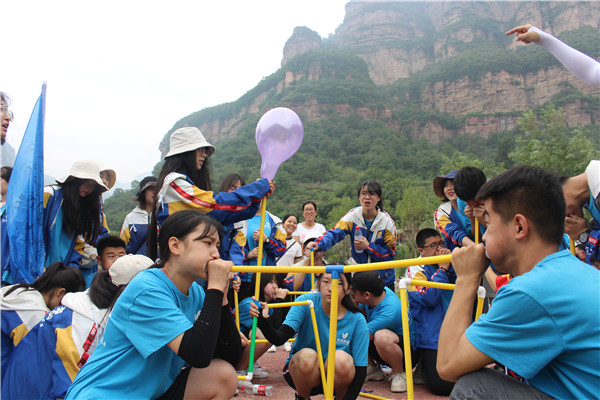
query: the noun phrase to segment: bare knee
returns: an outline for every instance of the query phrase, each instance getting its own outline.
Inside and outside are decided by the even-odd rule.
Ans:
[[[354,378],[355,372],[355,367],[353,357],[349,354],[342,350],[336,350],[335,355],[335,367],[336,381],[339,379],[347,380],[349,383]]]
[[[232,365],[225,361],[220,359],[213,359],[208,367],[200,369],[198,368],[192,368],[187,381],[184,397],[186,399],[202,399],[225,398],[230,398],[234,395],[237,388],[237,374]]]
[[[302,349],[294,356],[290,363],[290,369],[294,368],[293,369],[298,372],[304,374],[309,374],[313,372],[319,368],[318,359],[318,355],[314,350],[310,349]]]

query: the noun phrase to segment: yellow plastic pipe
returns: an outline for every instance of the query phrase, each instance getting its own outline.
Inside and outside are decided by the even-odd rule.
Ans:
[[[311,290],[313,290],[315,289],[315,285],[314,282],[315,281],[314,277],[314,273],[312,271],[311,273]],[[314,267],[314,251],[312,251],[310,252],[311,256],[311,267]]]
[[[402,260],[396,260],[366,264],[349,265],[344,267],[344,272],[350,272],[367,271],[392,268],[399,268],[417,265],[447,263],[451,262],[451,254],[444,255],[428,257],[414,258]],[[322,266],[309,267],[303,266],[233,266],[231,269],[232,272],[272,272],[276,273],[295,272],[303,272],[326,273],[326,267]]]
[[[266,211],[266,204],[267,198],[263,197],[261,204],[261,214],[259,234],[257,266],[262,266],[263,246],[265,234],[264,231],[264,226]],[[254,360],[255,346],[257,323],[257,317],[253,317],[251,335],[251,339],[249,359],[248,372],[247,376],[252,377]],[[255,295],[255,299],[259,300],[261,271],[256,271]]]
[[[311,317],[315,339],[318,357],[319,361],[319,365],[321,377],[323,388],[327,388],[327,381],[325,371],[324,362],[321,345],[320,340],[316,318],[316,314],[314,310],[314,305],[311,300],[310,309]]]
[[[570,238],[570,250],[573,255],[575,255],[575,251],[576,251],[575,247],[575,243],[574,239]]]
[[[413,374],[412,373],[412,363],[409,326],[408,305],[408,297],[406,285],[401,285],[400,290],[401,309],[402,317],[403,341],[404,349],[405,371],[407,387],[407,400],[414,400]]]
[[[475,228],[474,232],[475,240],[475,244],[478,244],[479,242],[479,224],[477,220],[475,220]]]
[[[335,364],[336,339],[337,333],[337,320],[338,308],[339,286],[339,278],[334,278],[332,273],[331,286],[331,294],[330,317],[329,342],[328,351],[327,376],[325,390],[325,400],[334,400],[334,386]]]
[[[235,289],[234,292],[234,304],[236,319],[236,324],[238,331],[240,331],[240,327],[239,310],[239,300],[238,293]]]
[[[391,399],[390,399],[367,393],[361,392],[360,391],[359,396],[360,396],[372,399],[381,400],[393,400]]]

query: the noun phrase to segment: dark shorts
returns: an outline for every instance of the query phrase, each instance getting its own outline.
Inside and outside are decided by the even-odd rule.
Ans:
[[[184,398],[185,390],[187,382],[191,368],[188,367],[183,369],[169,388],[163,395],[157,398],[157,400],[178,400]]]
[[[369,356],[373,358],[378,364],[382,364],[389,365],[385,360],[384,361],[378,353],[374,344],[374,341],[369,341]],[[415,367],[419,360],[418,352],[413,348],[411,348],[411,363],[413,368]],[[402,350],[403,354],[405,353],[404,348],[404,344],[402,336],[396,334],[399,340],[398,345]],[[404,365],[404,357],[402,360]]]
[[[290,387],[296,390],[296,388],[290,373],[289,372],[289,362],[287,362],[283,368],[283,374],[284,378]],[[324,390],[322,384],[322,380],[317,387],[312,388],[310,395],[313,396],[324,394]]]

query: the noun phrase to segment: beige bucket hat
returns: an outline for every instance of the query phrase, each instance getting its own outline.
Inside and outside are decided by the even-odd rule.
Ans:
[[[59,183],[65,183],[70,177],[82,179],[87,180],[93,180],[99,185],[103,192],[108,190],[109,188],[105,185],[100,177],[100,168],[98,164],[93,161],[85,160],[83,161],[78,161],[74,162],[70,170],[68,175],[56,180]]]
[[[204,147],[208,147],[208,156],[212,155],[215,150],[214,146],[207,142],[205,138],[199,129],[194,127],[184,127],[173,132],[170,137],[170,149],[165,158],[175,155],[198,149]]]

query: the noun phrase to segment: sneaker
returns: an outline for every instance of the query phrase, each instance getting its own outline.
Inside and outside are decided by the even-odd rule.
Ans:
[[[367,370],[366,381],[381,381],[385,379],[385,375],[380,366],[378,365],[368,365]]]
[[[407,392],[406,377],[405,372],[400,372],[402,373],[394,373],[390,376],[391,384],[391,391],[395,393]]]
[[[413,373],[413,384],[419,384],[421,385],[426,383],[424,378],[423,376],[422,369],[420,361]]]
[[[269,373],[263,369],[256,363],[254,363],[253,368],[253,378],[260,379],[268,378],[269,377]]]
[[[284,349],[285,351],[290,352],[291,350],[291,342],[287,342],[287,340],[284,344]]]
[[[276,348],[273,344],[267,351],[268,352],[273,353],[271,352],[276,352]]]

